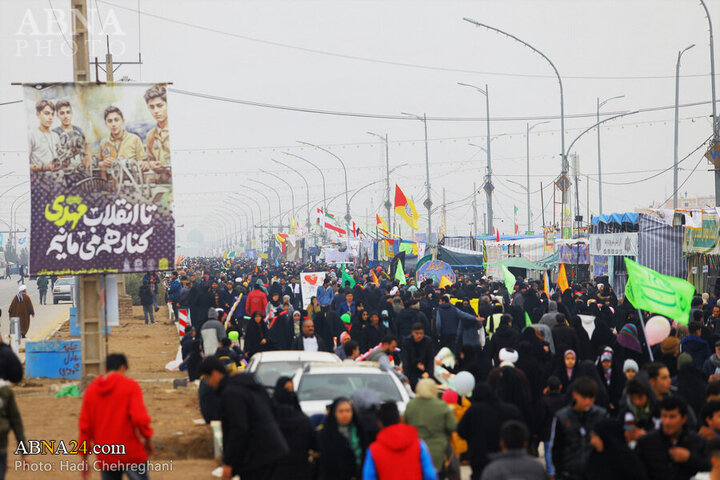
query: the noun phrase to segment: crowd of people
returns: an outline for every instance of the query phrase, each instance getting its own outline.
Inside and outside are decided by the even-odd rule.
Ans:
[[[720,387],[720,294],[696,296],[688,322],[667,320],[670,334],[658,344],[648,346],[643,327],[650,315],[637,310],[605,284],[573,284],[566,291],[544,292],[542,282],[519,278],[511,291],[494,279],[479,274],[458,274],[456,283],[440,290],[431,280],[415,284],[411,269],[403,282],[379,268],[351,267],[343,274],[337,267],[321,264],[258,265],[250,261],[195,258],[165,279],[167,296],[174,310],[189,309],[191,322],[182,341],[184,365],[192,381],[201,377],[206,419],[215,416],[223,421],[226,473],[240,473],[243,478],[281,478],[291,468],[297,478],[345,479],[391,478],[400,458],[414,458],[413,468],[424,478],[459,478],[459,464],[470,464],[473,479],[557,478],[562,479],[691,479],[699,472],[711,472],[709,478],[720,479]],[[333,352],[346,361],[374,361],[404,382],[415,394],[403,415],[376,399],[337,398],[321,420],[304,416],[289,378],[281,378],[271,397],[251,375],[234,375],[255,352],[288,349]],[[311,298],[302,298],[298,280],[301,272],[325,272],[325,279]]]

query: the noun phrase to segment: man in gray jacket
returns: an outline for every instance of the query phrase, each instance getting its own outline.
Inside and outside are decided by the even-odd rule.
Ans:
[[[529,432],[527,428],[521,421],[511,420],[503,424],[500,433],[500,443],[501,453],[497,454],[491,462],[483,471],[481,480],[512,480],[516,479],[531,480],[546,480],[548,477],[542,464],[536,459],[530,456],[527,452],[529,437]]]

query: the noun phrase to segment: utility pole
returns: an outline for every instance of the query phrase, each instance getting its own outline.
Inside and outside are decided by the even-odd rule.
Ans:
[[[79,275],[76,280],[79,293],[79,301],[78,310],[81,326],[81,374],[83,378],[104,374],[103,335],[103,314],[100,296],[102,279],[100,275]],[[87,21],[88,17],[87,0],[71,0],[71,15],[73,32],[72,36],[73,46],[73,78],[75,82],[90,82]]]
[[[688,50],[694,47],[696,45],[693,44],[678,52],[676,67],[675,90],[674,127],[674,151],[673,174],[673,209],[677,209],[678,193],[678,149],[679,127],[679,75],[682,55]]]
[[[431,215],[431,209],[432,205],[430,180],[429,165],[428,140],[427,121],[426,115],[424,112],[423,117],[425,140],[426,173],[426,189],[427,195],[426,199],[423,203],[427,210],[428,218],[427,237],[426,242],[431,243],[432,242],[431,235],[432,230]]]
[[[443,237],[447,235],[447,227],[446,204],[446,190],[444,186],[443,188],[442,205],[442,226],[441,233]],[[439,237],[438,242],[440,239]]]
[[[473,204],[472,202],[473,208],[473,237],[477,237],[478,233],[477,229],[478,223],[477,200],[477,186],[475,182],[473,184]]]
[[[575,195],[576,199],[575,214],[574,218],[575,220],[575,224],[576,234],[579,236],[580,225],[582,221],[582,217],[580,213],[579,200],[579,165],[578,158],[577,154],[573,154],[573,162]]]

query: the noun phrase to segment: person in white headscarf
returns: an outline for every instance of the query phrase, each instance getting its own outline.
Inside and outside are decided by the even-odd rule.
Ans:
[[[12,300],[9,310],[9,317],[20,317],[20,327],[22,338],[25,338],[30,326],[30,317],[34,315],[34,309],[30,298],[26,292],[27,288],[24,284],[19,287],[17,295]]]

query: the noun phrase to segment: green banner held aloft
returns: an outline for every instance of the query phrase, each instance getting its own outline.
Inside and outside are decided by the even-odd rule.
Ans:
[[[346,272],[344,263],[341,267],[342,281],[342,286],[344,287],[347,281],[348,282],[350,283],[350,288],[355,288],[353,287],[357,284],[356,283],[353,277]]]
[[[635,308],[662,315],[683,324],[688,324],[692,298],[696,288],[686,280],[661,274],[638,263],[626,257],[625,262],[628,274],[628,280],[625,291],[625,296]]]
[[[515,277],[509,270],[505,265],[502,265],[502,270],[504,278],[504,282],[509,294],[512,295],[516,281]]]
[[[399,281],[399,285],[404,285],[407,283],[406,280],[403,267],[402,262],[398,262],[396,268],[395,279]]]

